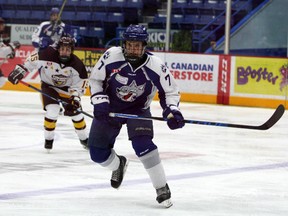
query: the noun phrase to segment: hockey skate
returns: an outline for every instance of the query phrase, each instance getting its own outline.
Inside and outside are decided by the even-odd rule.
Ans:
[[[45,141],[44,148],[47,150],[48,154],[53,147],[53,141],[55,140],[46,140],[45,138]]]
[[[157,189],[156,190],[157,196],[156,200],[157,200],[159,204],[161,204],[167,208],[171,207],[173,204],[170,199],[171,197],[171,193],[168,185],[167,183],[164,187]]]
[[[83,147],[83,148],[88,150],[89,149],[88,142],[88,138],[84,140],[80,140],[80,142]]]
[[[125,174],[129,161],[123,156],[116,156],[119,158],[120,162],[118,169],[112,172],[111,182],[111,186],[116,189],[120,189],[119,188],[123,180],[123,178]]]

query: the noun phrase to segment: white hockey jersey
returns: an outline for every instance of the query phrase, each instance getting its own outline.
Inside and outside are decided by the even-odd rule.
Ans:
[[[40,75],[41,81],[49,85],[53,88],[58,92],[63,94],[70,95],[70,92],[77,91],[80,97],[85,93],[86,88],[88,84],[88,74],[84,64],[76,55],[72,54],[70,62],[64,63],[60,62],[59,55],[57,50],[50,45],[48,48],[40,52],[31,54],[26,60],[23,65],[30,71],[37,69]]]
[[[159,95],[160,103],[163,109],[170,105],[178,106],[180,98],[179,91],[173,76],[161,59],[149,53],[145,52],[146,58],[144,63],[135,69],[132,68],[131,64],[126,61],[123,55],[123,51],[121,47],[112,47],[103,54],[92,70],[89,81],[91,87],[92,101],[93,104],[93,95],[98,93],[103,92],[109,96],[111,112],[121,112],[137,114],[143,109],[148,109],[157,91]]]
[[[12,47],[11,47],[8,45],[6,45],[2,42],[0,42],[0,59],[6,60],[4,59],[9,58],[9,55],[13,52]]]

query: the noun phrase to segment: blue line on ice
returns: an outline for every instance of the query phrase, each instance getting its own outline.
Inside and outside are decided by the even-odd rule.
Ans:
[[[107,183],[102,183],[86,185],[75,186],[69,187],[55,188],[45,189],[30,191],[18,192],[12,193],[0,194],[0,200],[11,200],[21,198],[40,196],[46,195],[57,194],[72,192],[78,192],[90,190],[102,189],[111,188],[110,184],[108,184],[109,180],[107,178]],[[263,165],[246,167],[226,169],[221,170],[207,171],[203,172],[191,173],[182,174],[169,176],[167,177],[169,181],[175,181],[180,180],[197,178],[214,176],[221,175],[233,174],[238,173],[255,172],[263,170],[270,170],[284,168],[288,168],[288,162],[281,163]],[[122,186],[132,186],[134,185],[150,183],[150,181],[147,177],[147,179],[124,180]]]

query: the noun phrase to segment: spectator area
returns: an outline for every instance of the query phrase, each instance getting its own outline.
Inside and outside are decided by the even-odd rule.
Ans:
[[[89,38],[97,38],[98,42],[92,45],[101,46],[105,41],[110,40],[116,36],[116,27],[125,27],[132,23],[142,23],[146,25],[150,28],[159,29],[165,29],[166,23],[166,15],[167,1],[151,0],[67,0],[61,17],[64,22],[75,27],[80,36],[89,40]],[[224,30],[225,16],[226,0],[172,0],[171,25],[171,29],[182,30],[186,30],[197,33],[192,37],[195,39],[207,36],[215,40],[223,35]],[[53,6],[61,8],[63,0],[0,0],[0,16],[4,18],[7,23],[16,24],[38,24],[43,21],[49,19],[49,12]],[[252,10],[253,6],[253,1],[249,0],[232,0],[232,13],[237,12],[237,15],[233,16],[232,25],[236,24],[240,20]]]

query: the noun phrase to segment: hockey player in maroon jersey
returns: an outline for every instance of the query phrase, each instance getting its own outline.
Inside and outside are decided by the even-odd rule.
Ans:
[[[41,78],[41,84],[43,107],[46,112],[44,120],[44,131],[45,143],[44,147],[48,150],[51,150],[53,146],[54,136],[57,119],[59,114],[60,106],[59,102],[52,99],[44,95],[49,95],[54,98],[59,99],[66,102],[68,104],[62,104],[65,109],[64,115],[70,116],[72,120],[75,130],[80,140],[80,143],[86,148],[88,148],[88,135],[86,131],[86,125],[83,114],[76,111],[81,108],[81,102],[80,98],[85,92],[88,81],[88,75],[84,64],[73,52],[75,45],[74,39],[68,35],[60,38],[59,42],[40,52],[31,54],[23,64],[24,65],[18,64],[8,77],[8,79],[11,83],[16,84],[25,76],[28,71],[38,70]]]
[[[145,27],[141,25],[130,25],[123,34],[123,47],[112,47],[105,52],[93,68],[89,81],[91,86],[91,101],[94,106],[94,117],[90,131],[89,138],[90,156],[93,161],[112,171],[111,184],[112,188],[119,188],[122,182],[128,163],[127,158],[116,154],[115,150],[113,149],[116,138],[120,132],[122,125],[126,124],[128,132],[129,139],[132,143],[133,149],[149,175],[157,195],[156,200],[169,208],[172,204],[170,199],[171,195],[166,178],[157,147],[152,140],[154,135],[153,130],[153,124],[151,120],[147,121],[132,119],[115,118],[109,117],[109,112],[134,114],[149,117],[151,116],[150,107],[151,102],[158,90],[160,100],[160,104],[163,109],[163,116],[166,120],[169,127],[171,130],[184,127],[184,119],[178,106],[180,98],[179,91],[172,75],[161,59],[147,52],[146,47],[148,39],[148,34]]]

